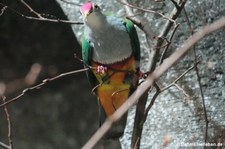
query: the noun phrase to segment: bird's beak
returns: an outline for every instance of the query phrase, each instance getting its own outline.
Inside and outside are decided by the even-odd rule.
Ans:
[[[86,18],[90,13],[91,12],[87,11],[83,13],[84,17]]]

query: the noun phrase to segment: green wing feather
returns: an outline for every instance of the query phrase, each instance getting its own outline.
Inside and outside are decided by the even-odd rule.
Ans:
[[[89,66],[91,65],[91,56],[92,48],[89,42],[84,36],[83,34],[82,41],[82,57],[85,64]],[[86,73],[87,76],[90,83],[92,87],[95,87],[96,79],[92,71],[90,70],[89,69]],[[86,67],[85,65],[84,67]]]
[[[127,19],[125,19],[124,24],[131,40],[132,47],[134,55],[136,61],[140,61],[140,45],[138,36],[134,25],[133,22]],[[90,66],[91,64],[91,56],[92,48],[89,42],[85,37],[83,34],[82,41],[82,56],[83,60],[86,64]],[[97,81],[92,71],[90,70],[86,73],[90,83],[93,86],[91,87],[95,87]]]
[[[126,27],[126,29],[128,33],[131,40],[132,47],[134,55],[136,61],[140,61],[140,45],[138,36],[134,25],[133,22],[127,19],[126,18],[124,23]]]

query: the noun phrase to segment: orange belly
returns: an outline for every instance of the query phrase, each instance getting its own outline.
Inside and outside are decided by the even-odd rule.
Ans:
[[[129,95],[131,82],[126,82],[124,81],[126,78],[128,71],[134,73],[136,72],[135,62],[134,57],[130,57],[130,58],[122,62],[113,64],[111,65],[105,65],[107,68],[107,72],[104,74],[100,74],[95,71],[94,72],[94,73],[96,77],[99,82],[100,86],[96,88],[96,94],[98,97],[102,106],[103,106],[104,110],[108,116],[114,113],[116,109],[117,109],[125,102]],[[102,64],[100,64],[93,62],[92,61],[92,67],[96,67]],[[106,80],[102,79],[104,78],[108,78]],[[120,71],[122,70],[123,72]]]

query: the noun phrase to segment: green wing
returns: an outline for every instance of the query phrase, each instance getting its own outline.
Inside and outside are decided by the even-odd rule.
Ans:
[[[82,56],[84,63],[89,66],[91,65],[91,54],[92,48],[89,42],[84,36],[83,34],[82,41]],[[95,87],[96,80],[94,75],[92,71],[91,70],[87,70],[89,71],[86,71],[86,74],[90,83],[92,87]],[[83,66],[86,67],[85,65]]]
[[[133,22],[127,19],[126,18],[124,23],[126,27],[126,29],[128,33],[131,40],[132,47],[134,55],[136,61],[140,61],[140,45],[138,36],[134,25]]]
[[[136,61],[140,61],[140,45],[138,36],[135,28],[133,22],[127,19],[124,22],[124,24],[131,40],[132,47],[134,55]],[[83,34],[82,41],[82,56],[83,60],[86,64],[90,66],[91,64],[91,56],[92,48],[88,40],[86,39],[84,35]],[[86,73],[90,83],[93,86],[91,87],[95,87],[97,81],[92,71],[90,70],[91,71],[87,71],[87,73]]]

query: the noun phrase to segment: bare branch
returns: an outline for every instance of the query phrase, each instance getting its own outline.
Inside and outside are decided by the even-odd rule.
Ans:
[[[36,15],[36,17],[29,16],[25,15],[22,13],[14,9],[9,7],[5,4],[4,3],[0,3],[0,6],[4,7],[1,10],[0,16],[4,13],[6,9],[8,9],[20,16],[27,19],[31,20],[44,21],[49,22],[60,23],[75,24],[79,25],[83,24],[83,22],[77,21],[73,21],[60,19],[56,17],[55,16],[53,20],[53,18],[48,18],[44,17],[39,13],[32,9],[32,7],[31,7],[26,3],[22,0],[20,0],[22,4],[23,3],[30,11],[30,12]],[[54,16],[52,15],[47,15],[50,16]],[[55,19],[56,18],[58,19]]]
[[[181,8],[175,0],[171,0],[171,2],[175,5],[176,9],[181,9]]]
[[[4,143],[0,142],[0,147],[2,147],[4,149],[10,149],[12,148]]]
[[[152,53],[150,58],[149,59],[151,60],[148,65],[149,66],[147,66],[150,73],[156,68],[156,65],[158,60],[160,49],[160,48],[164,41],[164,37],[166,37],[170,30],[174,22],[171,22],[169,19],[164,26],[159,36],[158,35],[158,39],[155,45],[155,47]],[[174,8],[171,13],[171,17],[173,20],[177,20],[176,19],[180,14],[182,9],[176,10],[178,9]],[[186,3],[186,1],[184,0],[179,0],[180,7],[183,8],[184,8],[184,7]]]
[[[156,80],[172,66],[176,62],[194,45],[204,37],[213,32],[225,26],[225,17],[223,17],[211,24],[207,25],[199,30],[197,33],[193,34],[193,36],[187,39],[181,47],[169,57],[156,69],[150,74],[147,78],[136,90],[120,108],[115,111],[113,115],[108,118],[103,124],[90,139],[82,148],[83,149],[89,149],[94,147],[94,146],[103,136],[110,128],[113,123],[121,118],[124,113],[133,105],[137,102],[137,101],[153,84],[155,80]]]
[[[184,99],[189,99],[190,97],[190,96],[181,86],[176,83],[174,83],[174,87],[175,85],[177,89],[178,88],[181,92],[182,90],[182,93],[187,97]]]
[[[90,70],[90,69],[95,70],[98,68],[94,67],[88,65],[81,59],[75,54],[74,53],[74,57],[80,61],[78,62],[81,62],[86,68],[78,70],[68,72],[64,73],[63,73],[52,78],[48,78],[43,80],[42,83],[40,83],[32,87],[26,88],[22,91],[22,93],[15,97],[1,104],[0,103],[0,108],[6,105],[19,99],[23,96],[28,92],[34,90],[40,89],[41,88],[45,85],[50,82],[66,76],[82,72]],[[103,81],[107,81],[111,76],[118,72],[133,73],[133,71],[122,70],[110,68],[108,68],[114,72],[103,80]],[[100,83],[100,84],[93,88],[92,92],[98,87],[102,85],[102,83]],[[29,80],[29,75],[28,78]]]
[[[124,5],[125,11],[126,9],[127,18],[129,19],[143,31],[146,35],[148,43],[151,42],[148,40],[153,39],[153,36],[154,34],[148,23],[143,24],[142,22],[145,22],[142,19],[135,14],[133,13],[132,8],[127,5],[125,5],[129,3],[125,0],[121,0],[118,2],[122,2]]]
[[[2,16],[4,12],[5,12],[8,7],[9,6],[4,6],[1,8],[0,15],[1,16]],[[1,2],[0,4],[1,6]]]
[[[208,134],[208,123],[209,123],[206,109],[205,100],[203,91],[201,83],[201,80],[199,72],[197,65],[193,68],[195,68],[196,73],[199,86],[200,90],[201,97],[202,101],[202,103],[204,114],[205,121],[206,125],[205,130],[205,143],[207,142]],[[195,61],[197,61],[197,57],[195,47],[194,48]],[[203,147],[206,148],[206,146]]]
[[[152,37],[148,34],[149,29],[147,28],[142,29],[146,35],[147,42],[150,50],[148,51],[149,55],[149,61],[147,65],[147,70],[150,74],[156,68],[159,57],[159,53],[161,48],[163,47],[162,45],[167,38],[166,37],[170,30],[173,25],[175,25],[175,26],[170,39],[172,40],[173,36],[174,33],[178,26],[175,20],[179,15],[180,14],[182,9],[177,10],[179,9],[174,8],[171,13],[170,16],[171,19],[167,20],[167,21],[158,37],[155,37],[156,41],[155,47],[153,49],[149,47],[151,42],[150,42],[148,37]],[[131,143],[133,148],[138,137],[139,138],[137,144],[138,146],[136,147],[140,146],[141,136],[142,135],[143,119],[145,116],[145,111],[143,107],[146,107],[146,105],[148,97],[148,92],[144,92],[146,93],[140,98],[136,107],[136,112],[134,124],[134,130],[132,136],[132,141]],[[184,1],[180,0],[179,3],[181,8],[184,8],[186,1]],[[164,49],[165,53],[170,44],[168,40],[167,44],[165,44],[165,47],[168,47]],[[132,12],[131,8],[126,5],[127,12]],[[163,54],[161,58],[164,59],[164,55]],[[126,3],[126,0],[123,0],[124,3]],[[157,98],[157,93],[156,96]],[[137,128],[137,132],[136,130]]]
[[[178,81],[185,75],[189,72],[195,67],[196,67],[196,66],[200,61],[199,59],[198,61],[194,63],[194,65],[189,68],[185,71],[171,83],[167,86],[160,90],[162,91],[159,92],[162,92],[175,85],[177,82]]]
[[[150,13],[156,14],[160,16],[165,19],[170,20],[172,22],[174,22],[174,20],[169,17],[166,16],[159,12],[157,12],[153,10],[142,8],[139,7],[134,5],[127,2],[125,2],[121,0],[117,0],[118,2],[124,5],[127,5],[128,7],[136,9],[142,11]]]
[[[202,104],[204,113],[205,125],[206,123],[205,132],[205,143],[207,142],[208,134],[208,126],[209,120],[208,122],[208,117],[205,104],[205,100],[203,91],[201,82],[201,78],[199,73],[199,69],[198,69],[197,65],[193,68],[195,68],[196,73],[199,86],[200,90],[201,100],[202,98]],[[193,29],[192,27],[188,16],[185,9],[184,10],[185,17],[188,23],[191,34],[192,36],[194,32],[193,33]],[[198,58],[197,59],[197,55],[195,46],[193,46],[194,61],[196,62]],[[206,148],[206,146],[203,147]]]
[[[161,64],[165,58],[165,55],[168,50],[172,40],[176,31],[180,24],[176,24],[172,32],[172,34],[167,42],[167,46],[165,48],[162,53],[162,55],[160,59],[160,62],[159,63]],[[158,48],[158,47],[157,46],[157,48]]]
[[[138,128],[134,128],[133,132],[138,131],[143,131],[141,130],[135,130],[138,129],[142,129],[143,126],[145,121],[146,121],[148,114],[148,113],[153,105],[155,101],[159,94],[171,87],[174,86],[175,86],[182,91],[186,95],[184,96],[188,96],[188,94],[186,94],[186,93],[182,88],[178,86],[177,81],[178,81],[185,75],[193,69],[200,61],[199,59],[195,64],[188,69],[178,77],[171,83],[166,87],[162,89],[160,89],[158,85],[155,82],[154,85],[155,89],[156,87],[156,91],[154,95],[151,100],[151,101],[147,107],[144,113],[144,115],[141,122],[138,126]],[[140,140],[141,134],[135,134],[132,139],[132,143],[135,143],[136,148],[140,146]],[[134,146],[133,144],[132,147]],[[139,128],[140,127],[142,128]]]
[[[8,130],[8,142],[10,149],[13,149],[12,141],[11,130],[11,124],[10,115],[8,111],[7,107],[5,104],[4,109],[6,115]],[[4,96],[2,98],[4,104],[5,102],[6,97]]]
[[[89,70],[89,68],[85,68],[83,69],[78,70],[67,72],[68,73],[63,73],[59,75],[52,78],[48,78],[43,80],[42,83],[36,85],[32,87],[27,88],[22,91],[22,93],[15,97],[1,104],[0,103],[0,108],[6,105],[19,99],[23,96],[28,92],[30,91],[39,89],[45,85],[50,82],[66,76],[82,72]]]
[[[144,123],[146,121],[148,114],[149,111],[153,105],[156,99],[161,92],[161,91],[159,87],[155,82],[154,84],[155,89],[156,87],[156,92],[151,100],[151,101],[147,107],[145,111],[145,113],[143,118],[143,122],[141,123]]]
[[[25,5],[23,6],[25,6],[29,9],[31,13],[35,14],[37,17],[41,19],[42,18],[44,18],[30,6],[23,0],[21,0],[19,1]]]

